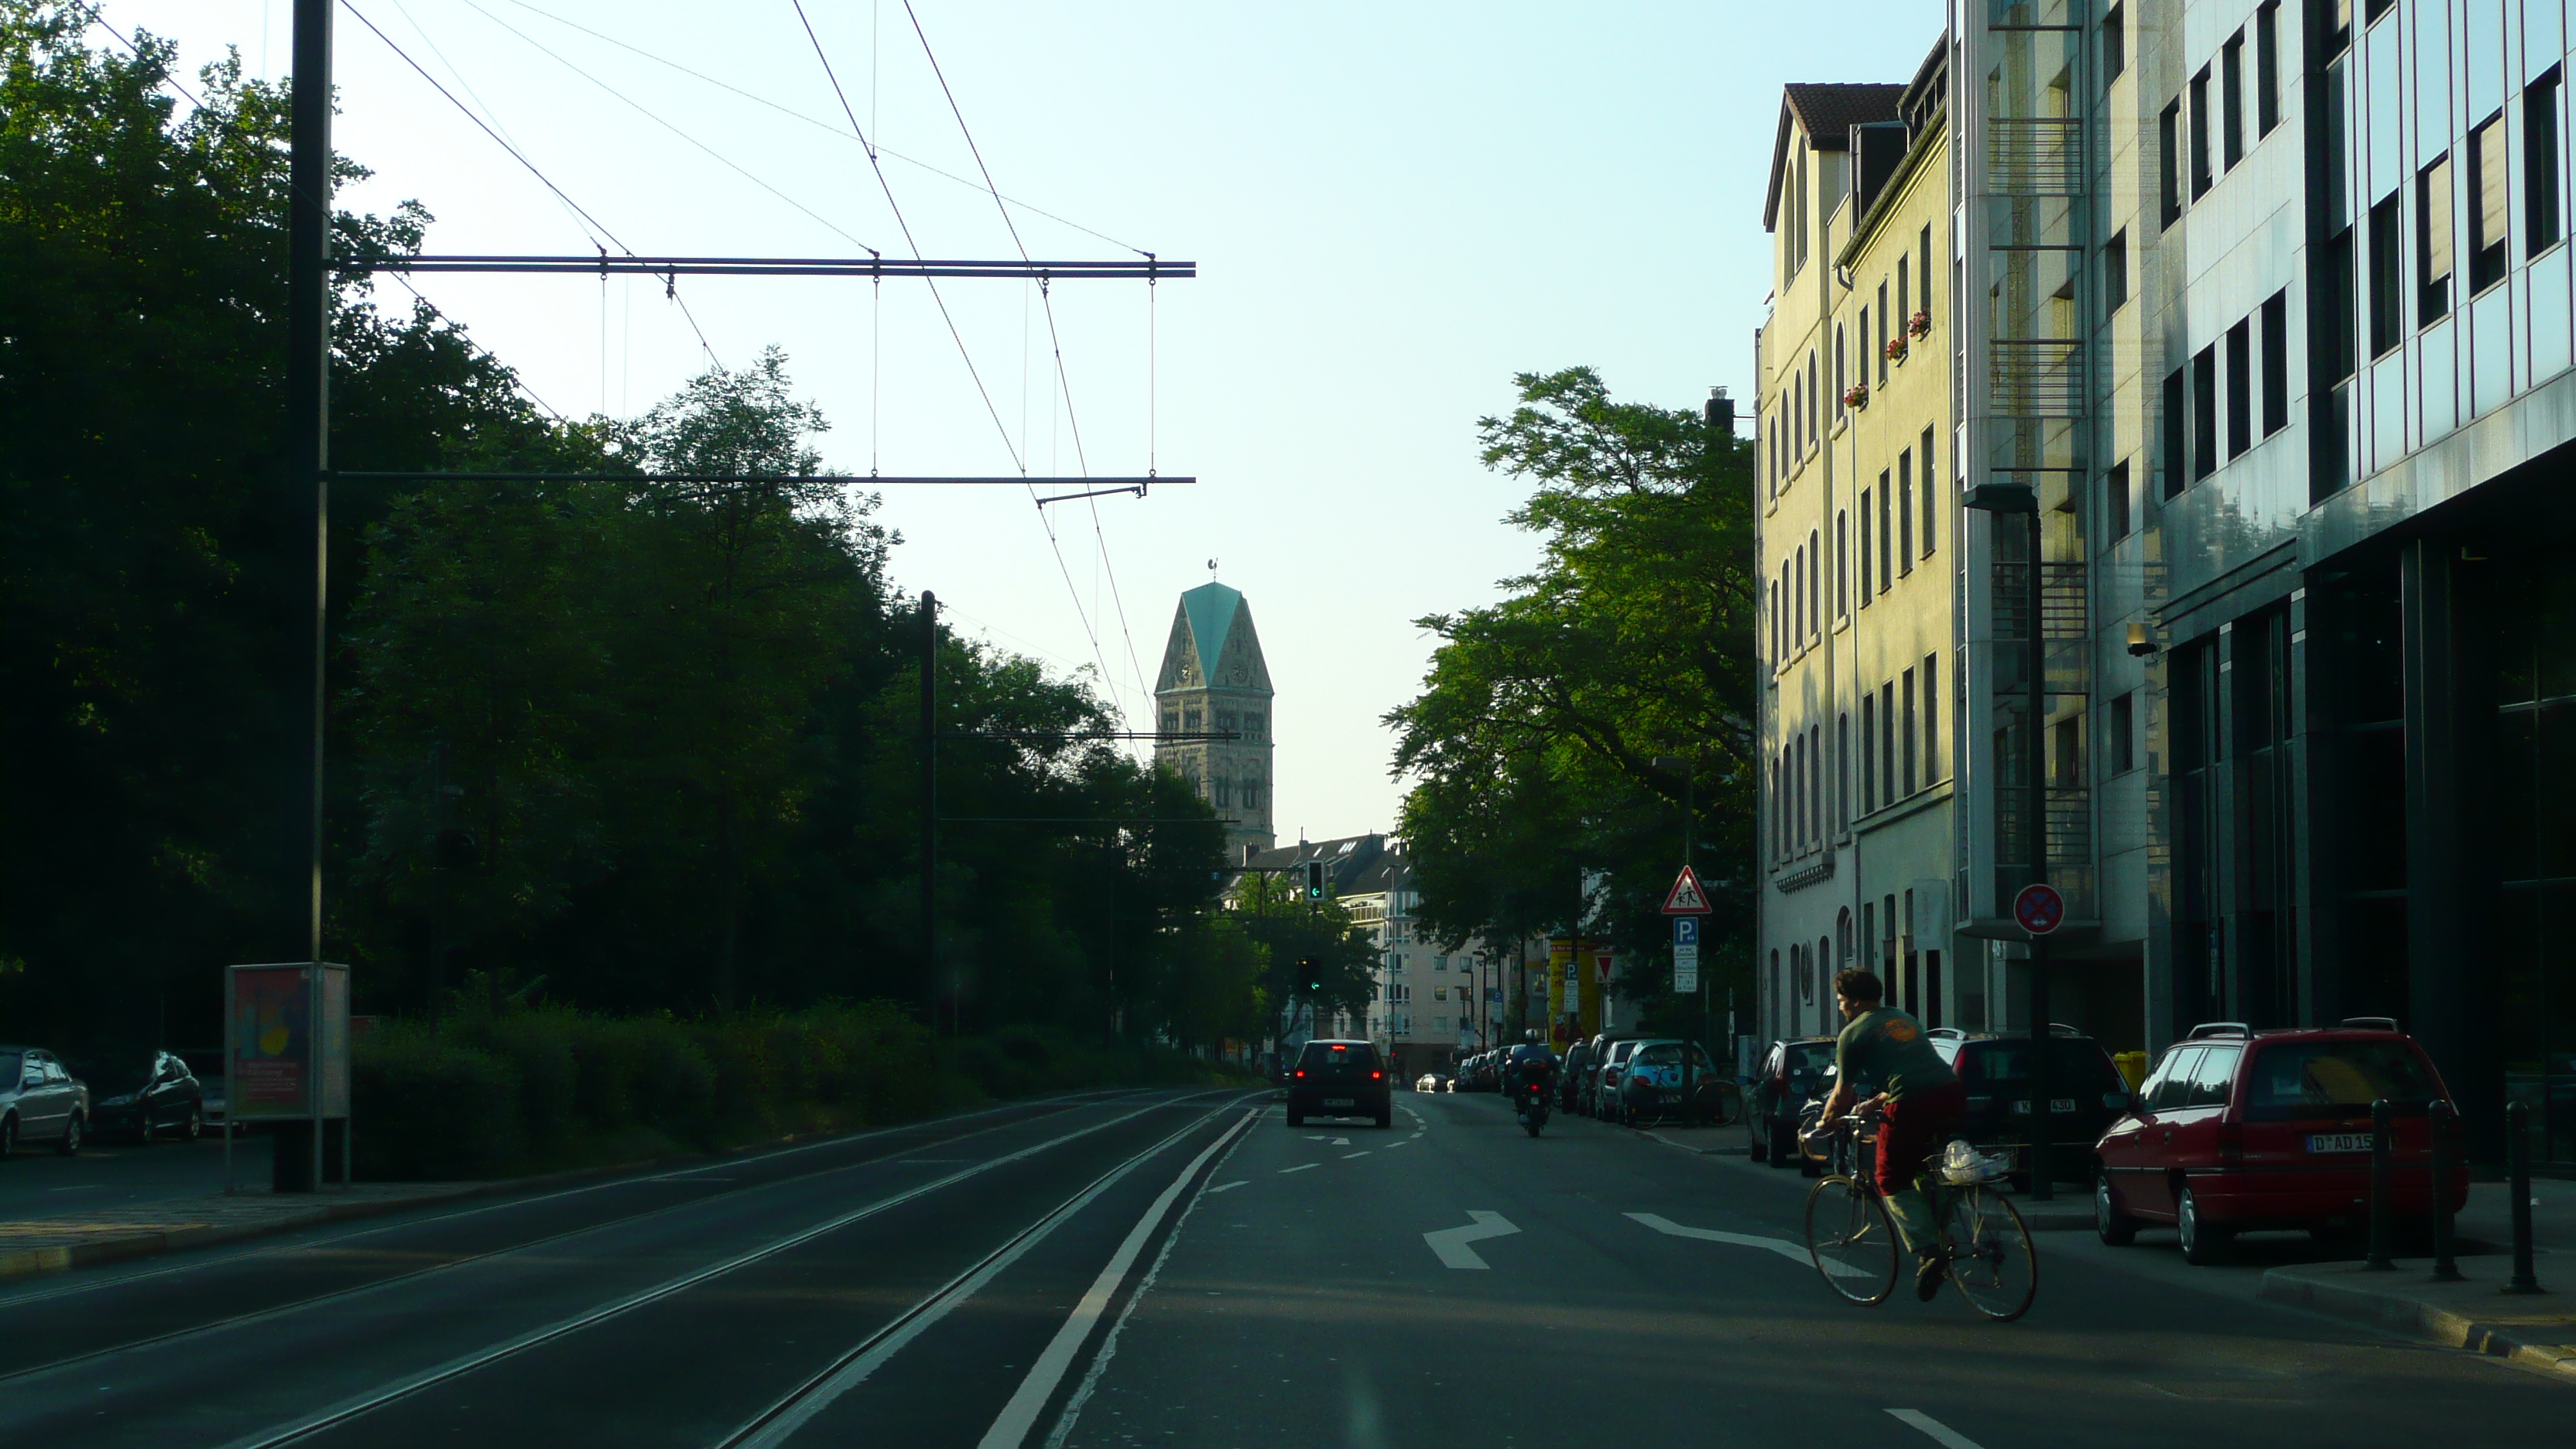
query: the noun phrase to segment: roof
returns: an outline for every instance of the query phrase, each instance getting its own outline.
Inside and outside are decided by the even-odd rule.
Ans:
[[[1181,605],[1188,618],[1196,647],[1202,678],[1213,679],[1216,663],[1243,599],[1241,592],[1218,582],[1213,581],[1181,594]]]
[[[1372,833],[1357,836],[1300,842],[1254,853],[1243,868],[1279,873],[1318,859],[1325,863],[1332,891],[1336,896],[1379,891],[1387,888],[1377,870],[1382,861],[1394,861],[1400,869],[1404,857],[1390,849],[1387,836]],[[1364,880],[1380,880],[1378,884],[1362,886]]]
[[[1763,217],[1766,230],[1773,229],[1782,188],[1792,120],[1805,133],[1815,150],[1845,150],[1850,126],[1899,119],[1899,104],[1909,87],[1899,83],[1793,83],[1783,87],[1783,104],[1777,128]]]

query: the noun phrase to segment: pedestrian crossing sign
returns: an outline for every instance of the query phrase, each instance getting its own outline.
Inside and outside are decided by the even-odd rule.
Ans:
[[[1711,913],[1712,909],[1701,883],[1692,867],[1685,865],[1674,882],[1661,909],[1666,915],[1702,915]]]

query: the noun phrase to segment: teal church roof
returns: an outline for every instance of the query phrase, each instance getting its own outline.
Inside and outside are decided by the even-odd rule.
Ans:
[[[1182,593],[1181,600],[1194,639],[1202,679],[1214,679],[1217,659],[1231,630],[1243,597],[1240,592],[1221,583],[1214,581]]]

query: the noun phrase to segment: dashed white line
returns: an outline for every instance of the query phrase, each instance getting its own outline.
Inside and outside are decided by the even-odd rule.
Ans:
[[[1390,1143],[1388,1150],[1392,1150],[1409,1144],[1410,1139],[1406,1139]]]
[[[1673,1222],[1656,1214],[1629,1212],[1625,1216],[1664,1235],[1756,1248],[1776,1253],[1803,1266],[1812,1265],[1816,1260],[1804,1245],[1790,1240],[1691,1227]],[[1828,1263],[1825,1271],[1849,1275],[1861,1272],[1844,1265]]]
[[[1350,1160],[1357,1157],[1369,1155],[1373,1149],[1363,1149],[1351,1153],[1343,1154],[1342,1160]]]
[[[1924,1433],[1945,1449],[1982,1449],[1978,1444],[1918,1410],[1892,1408],[1885,1411],[1891,1416]]]
[[[1247,1185],[1246,1180],[1236,1180],[1219,1185],[1215,1185],[1204,1189],[1205,1193],[1211,1195]]]
[[[1280,1170],[1281,1175],[1317,1168],[1320,1164],[1310,1162],[1286,1168]]]

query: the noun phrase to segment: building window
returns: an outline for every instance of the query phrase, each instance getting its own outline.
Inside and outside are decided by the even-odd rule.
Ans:
[[[1879,805],[1878,772],[1876,768],[1876,752],[1870,747],[1875,735],[1874,729],[1876,696],[1874,691],[1863,695],[1860,702],[1861,786],[1864,812],[1874,811]]]
[[[2072,790],[2082,785],[2080,715],[2057,721],[2051,729],[2050,772],[2049,785],[2054,788]]]
[[[2135,709],[2136,691],[2129,691],[2110,701],[2107,707],[2103,756],[2104,778],[2109,778],[2135,769]]]
[[[2165,498],[2178,496],[2187,484],[2186,436],[2187,426],[2186,369],[2177,368],[2163,382],[2161,416],[2163,436],[2162,459]]]
[[[1807,546],[1809,565],[1807,581],[1806,618],[1811,640],[1822,633],[1822,621],[1820,606],[1820,577],[1822,562],[1819,531],[1811,530]]]
[[[2106,86],[2121,75],[2125,68],[2124,6],[2120,3],[2113,3],[2106,9],[2101,25],[2101,56],[2102,72]]]
[[[1910,317],[1909,265],[1910,259],[1900,254],[1896,266],[1896,305],[1895,320],[1901,336],[1908,326]]]
[[[1901,690],[1903,725],[1899,781],[1902,792],[1909,797],[1917,788],[1916,732],[1917,726],[1916,671],[1910,668],[1901,673]]]
[[[2215,347],[2202,348],[2193,359],[2191,376],[2193,433],[2192,478],[2195,482],[2212,474],[2218,465],[2218,418],[2217,361]]]
[[[2227,455],[2231,460],[2250,448],[2253,436],[2251,330],[2250,320],[2240,320],[2225,335],[2227,382]]]
[[[2160,115],[2158,125],[2158,157],[2161,225],[2170,228],[2180,219],[2183,203],[2180,185],[2180,101],[2167,104]]]
[[[1835,757],[1836,767],[1835,814],[1838,831],[1848,831],[1850,821],[1850,717],[1847,712],[1838,715]]]
[[[2258,138],[2266,136],[2279,125],[2280,117],[2279,90],[2278,18],[2280,7],[2278,0],[2273,0],[2258,9],[2255,22],[2256,36],[2256,101]]]
[[[2204,67],[2190,82],[2190,131],[2191,197],[2196,201],[2207,193],[2213,183],[2210,135],[2212,122],[2209,90],[2211,78],[2209,69]]]
[[[1883,592],[1891,586],[1894,575],[1892,490],[1889,485],[1888,475],[1883,472],[1880,479],[1880,510],[1878,524],[1880,537],[1879,568],[1879,588]]]
[[[1930,558],[1936,550],[1935,528],[1938,492],[1935,486],[1935,467],[1936,437],[1934,428],[1928,425],[1922,432],[1919,448],[1920,463],[1921,533],[1922,556]]]
[[[2417,240],[2419,252],[2417,326],[2427,326],[2447,316],[2450,310],[2454,236],[2450,166],[2447,154],[2419,171],[2417,183],[2418,217]]]
[[[1913,484],[1910,453],[1901,453],[1898,461],[1896,518],[1898,527],[1897,555],[1900,574],[1909,576],[1913,569]]]
[[[2526,256],[2536,256],[2560,240],[2559,115],[2560,67],[2552,66],[2539,78],[2527,84],[2523,96],[2524,120],[2524,183]]]
[[[1265,737],[1266,727],[1266,714],[1258,712],[1249,712],[1244,717],[1244,732],[1247,740],[1258,741]]]
[[[1836,400],[1834,414],[1837,419],[1843,416],[1846,406],[1845,397],[1848,387],[1846,380],[1848,376],[1845,333],[1841,326],[1837,325],[1834,333],[1832,350],[1833,372],[1833,394]]]
[[[1811,450],[1818,444],[1821,412],[1819,404],[1819,358],[1812,350],[1808,356],[1805,380],[1807,441]]]
[[[1860,600],[1863,607],[1867,606],[1872,596],[1871,575],[1871,541],[1872,535],[1871,490],[1863,488],[1858,499],[1858,562]],[[1886,485],[1886,476],[1883,472],[1879,488],[1884,489]]]
[[[1923,783],[1927,789],[1941,778],[1939,743],[1937,676],[1937,654],[1926,654],[1922,667],[1922,707]]]
[[[2288,395],[2288,337],[2286,311],[2286,290],[2267,299],[2260,310],[2261,334],[2262,434],[2267,437],[2286,426],[2289,414]]]
[[[1919,239],[1917,282],[1921,294],[1918,313],[1923,319],[1927,329],[1932,323],[1934,312],[1934,269],[1932,231],[1930,224],[1921,227]]]
[[[2244,153],[2243,94],[2243,34],[2241,30],[2223,44],[2221,56],[2222,118],[2222,166],[2230,170],[2242,160]]]
[[[1881,752],[1880,777],[1885,799],[1890,803],[1902,798],[1897,771],[1897,720],[1895,684],[1892,680],[1882,684],[1880,691],[1880,734],[1878,743]]]
[[[1848,515],[1839,511],[1836,515],[1835,583],[1834,597],[1837,618],[1847,618],[1850,610],[1848,527]]]
[[[1790,575],[1791,607],[1790,619],[1792,649],[1803,649],[1807,634],[1807,629],[1804,612],[1805,599],[1806,555],[1802,545],[1793,550]]]
[[[2105,543],[2119,541],[2131,532],[2132,522],[2129,464],[2124,460],[2116,464],[2105,474],[2103,531]]]
[[[2103,303],[2106,316],[2119,310],[2129,298],[2128,251],[2126,232],[2124,227],[2106,243],[2101,254]]]
[[[2369,216],[2369,320],[2372,357],[2382,356],[2398,347],[2403,329],[2400,194],[2393,192],[2371,208]]]
[[[2509,216],[2507,135],[2502,112],[2496,113],[2470,135],[2468,149],[2470,206],[2469,293],[2474,296],[2503,279],[2508,269]]]

